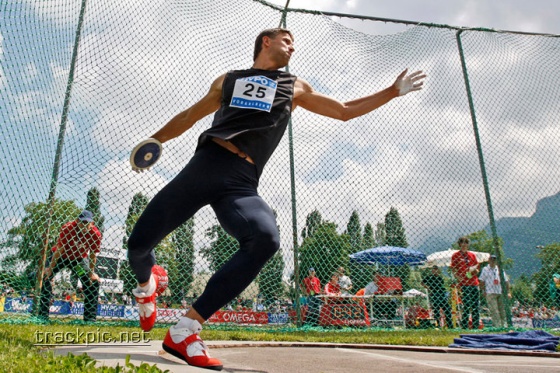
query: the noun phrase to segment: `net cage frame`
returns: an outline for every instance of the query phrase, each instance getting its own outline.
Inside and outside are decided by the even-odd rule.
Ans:
[[[437,31],[445,33],[445,38],[454,39],[454,43],[446,44],[447,53],[452,53],[449,49],[456,48],[453,64],[454,74],[450,75],[456,82],[456,92],[453,92],[455,98],[460,97],[462,101],[460,110],[463,112],[458,116],[463,123],[468,125],[471,138],[469,159],[471,161],[464,171],[474,183],[478,181],[477,191],[471,194],[481,201],[474,222],[465,223],[456,223],[457,232],[477,232],[484,228],[488,234],[484,237],[486,249],[497,256],[498,267],[508,269],[507,251],[504,257],[503,243],[498,231],[499,229],[495,221],[508,216],[509,213],[515,209],[505,206],[501,202],[508,199],[502,196],[508,192],[498,187],[498,219],[495,218],[496,211],[491,194],[491,187],[506,181],[500,180],[492,184],[492,175],[499,179],[499,167],[505,161],[496,162],[497,165],[492,164],[495,158],[503,158],[495,150],[490,137],[497,135],[487,128],[489,119],[488,111],[497,103],[485,97],[489,102],[477,101],[477,93],[486,87],[481,83],[480,71],[485,65],[480,60],[480,53],[476,50],[479,37],[484,42],[499,44],[500,48],[515,50],[519,46],[523,47],[531,41],[537,40],[534,44],[550,45],[546,57],[553,58],[559,55],[557,46],[559,35],[493,30],[487,28],[468,28],[357,15],[288,8],[289,0],[284,8],[263,1],[243,1],[243,7],[259,6],[259,11],[264,18],[250,29],[254,33],[279,20],[279,25],[291,29],[296,34],[296,42],[302,39],[303,49],[325,36],[332,38],[330,41],[336,50],[337,48],[355,59],[354,63],[340,56],[333,58],[333,61],[325,61],[322,67],[326,72],[342,66],[342,75],[349,75],[346,69],[352,69],[363,74],[364,84],[388,84],[397,70],[391,66],[391,60],[401,56],[406,62],[414,61],[414,58],[404,56],[407,46],[399,44],[402,42],[401,38],[409,42],[412,46],[418,48],[422,63],[431,71],[436,70],[436,74],[446,76],[433,66],[434,61],[438,59],[432,56],[432,60],[424,55],[419,39],[414,30],[425,30],[425,33],[437,40]],[[64,61],[59,61],[59,64],[66,65],[57,79],[66,83],[59,83],[54,92],[60,96],[55,102],[60,116],[57,127],[40,129],[34,134],[31,131],[30,136],[36,136],[36,141],[41,141],[41,131],[46,133],[49,138],[56,140],[50,145],[39,144],[39,147],[34,150],[37,154],[48,154],[33,178],[11,177],[19,161],[17,160],[18,153],[12,159],[14,162],[3,173],[9,186],[1,190],[4,197],[22,186],[15,184],[23,181],[30,184],[37,184],[36,193],[30,196],[27,190],[20,204],[42,204],[42,202],[34,202],[40,196],[47,196],[45,202],[41,205],[44,221],[42,221],[44,231],[41,232],[42,237],[35,244],[41,260],[38,262],[37,273],[42,273],[47,262],[54,237],[56,237],[62,223],[56,216],[59,200],[74,200],[83,199],[84,189],[98,187],[97,181],[88,174],[89,180],[81,181],[81,176],[87,173],[84,171],[88,167],[69,161],[84,156],[77,144],[80,142],[66,139],[66,135],[84,142],[84,138],[75,135],[76,119],[88,119],[79,117],[80,110],[86,110],[83,92],[88,90],[88,84],[94,84],[98,70],[112,67],[99,61],[98,66],[93,66],[95,55],[83,52],[90,52],[92,37],[98,31],[101,35],[103,27],[109,27],[109,22],[94,23],[88,16],[94,17],[96,7],[87,1],[70,1],[69,4],[73,6],[63,10],[70,13],[70,8],[76,17],[70,17],[77,20],[74,30],[70,26],[64,36],[63,46],[72,46],[70,54],[66,51]],[[283,315],[282,320],[301,325],[304,319],[301,311],[307,301],[301,292],[301,287],[294,284],[301,284],[309,266],[320,267],[322,284],[327,283],[329,275],[338,264],[350,265],[348,261],[335,260],[331,263],[326,261],[325,266],[311,263],[320,259],[316,258],[311,261],[299,250],[302,245],[312,247],[312,244],[325,244],[320,239],[312,240],[309,232],[305,238],[301,231],[311,228],[308,224],[302,224],[306,215],[308,218],[315,212],[314,206],[308,204],[305,198],[299,203],[298,195],[308,196],[313,193],[308,190],[317,185],[318,195],[326,195],[329,189],[338,184],[328,182],[341,178],[340,174],[345,176],[353,166],[357,171],[361,164],[367,164],[377,149],[371,149],[363,142],[355,141],[357,144],[337,144],[340,148],[333,148],[334,145],[321,137],[317,143],[310,146],[305,143],[314,137],[310,130],[298,129],[298,122],[317,122],[318,126],[326,125],[331,134],[341,135],[331,128],[331,123],[322,121],[311,115],[295,113],[286,135],[277,152],[281,154],[273,159],[275,172],[281,172],[281,176],[273,177],[273,183],[282,179],[278,190],[267,190],[266,196],[281,207],[282,215],[279,219],[282,220],[282,264],[271,263],[281,267],[281,286],[278,283],[275,286],[283,287],[282,293],[292,291],[293,309],[295,315],[287,315],[285,310],[276,312]],[[352,30],[333,22],[333,18],[350,18],[373,23],[395,23],[412,27],[398,35],[387,35],[387,36],[366,35]],[[366,132],[355,128],[363,125],[369,121],[391,121],[387,119],[392,116],[404,122],[414,122],[414,115],[411,110],[422,110],[418,102],[414,102],[413,109],[406,108],[405,104],[398,104],[397,108],[379,110],[379,112],[368,116],[366,120],[356,120],[354,128],[358,136],[366,136]],[[317,155],[323,145],[343,159],[334,159],[332,162],[336,164],[335,171],[326,172],[325,176],[318,174],[322,171],[305,164],[306,154],[304,149],[315,155],[310,163],[328,162]],[[15,126],[19,120],[14,120],[14,113],[7,109],[10,104],[24,108],[22,101],[18,102],[10,98],[6,92],[0,98],[4,108],[1,112],[3,122],[8,123],[3,132],[7,139],[10,125]],[[340,214],[346,218],[328,216],[322,222],[326,230],[324,235],[334,233],[328,230],[330,219],[337,219],[336,224],[339,234],[349,236],[343,240],[352,241],[349,222],[346,228],[340,228],[351,214],[347,208],[339,207]],[[319,89],[341,93],[344,99],[352,98],[343,96],[355,92],[352,90],[344,90],[344,85],[351,85],[351,79],[330,85],[313,73],[313,82]],[[403,199],[393,197],[387,186],[375,191],[385,193],[385,196],[377,199],[365,197],[363,200],[383,205],[385,209],[393,208],[392,204],[397,204],[410,196],[401,196]],[[7,231],[16,227],[18,224],[12,224],[19,219],[13,215],[24,216],[23,205],[14,209],[3,204],[4,209],[9,211],[5,215],[2,231]],[[198,254],[192,260],[200,259],[200,247],[208,244],[208,237],[212,239],[222,239],[219,231],[211,231],[212,224],[207,224],[207,235],[198,233],[198,247],[194,249]],[[289,66],[290,71],[304,76],[317,68],[302,58],[294,61],[294,64]],[[305,34],[306,21],[311,19],[320,19],[320,25],[325,29],[319,32],[319,35],[312,35],[309,41],[299,35]],[[377,72],[383,68],[391,72],[384,75],[383,78],[370,79],[371,71],[363,66],[369,57],[383,67],[375,70]],[[16,230],[13,230],[13,234],[3,234],[3,249],[12,249],[22,244],[21,237],[16,235]],[[171,146],[167,153],[176,160],[181,156],[181,148],[193,148],[195,138],[192,136],[179,146]],[[13,27],[12,17],[22,10],[5,3],[3,6],[3,18]],[[130,225],[124,221],[128,218],[121,210],[118,223],[110,221],[113,226],[120,225],[120,233],[110,232],[115,235],[122,233],[130,234]],[[211,53],[229,53],[236,40],[230,36],[229,45],[211,44]],[[10,75],[15,65],[10,56],[5,52],[2,69],[8,72],[5,79],[15,79],[15,75]],[[242,64],[248,62],[240,56],[244,53],[246,54],[247,48],[234,47],[232,59],[234,64]],[[337,185],[347,188],[356,194],[361,194],[357,187],[353,187],[353,183],[363,186],[363,183],[352,180],[350,177]],[[178,170],[178,166],[169,166],[160,170],[157,176],[167,180]],[[506,287],[502,287],[502,296],[507,314],[508,324],[512,325],[511,307],[509,306]],[[111,257],[112,254],[104,256],[102,261],[110,263],[112,258],[118,268],[126,261],[122,253],[116,254],[116,259]],[[550,183],[540,187],[538,197],[545,197],[557,192]],[[188,14],[190,4],[180,1],[172,3],[173,9]],[[359,210],[360,206],[351,201],[350,193],[324,199],[331,204],[333,199],[349,200],[351,205]],[[126,112],[114,114],[123,125],[126,120],[139,119]],[[371,57],[378,48],[389,48],[391,52],[381,58]],[[42,276],[35,276],[34,295],[37,296],[42,288]],[[148,25],[157,29],[162,20],[146,16]],[[210,15],[214,8],[205,1],[195,2]],[[558,97],[558,89],[546,84],[547,95]],[[253,304],[251,312],[257,311],[259,292],[251,295]],[[24,159],[23,168],[33,168],[37,159]],[[386,225],[388,214],[369,214],[368,218],[384,219]],[[549,163],[541,161],[539,166],[550,164],[551,161],[558,158],[557,152],[549,154]],[[157,56],[148,54],[147,58],[151,64],[161,62]],[[117,95],[112,95],[116,108],[120,110],[125,104],[118,101]],[[97,202],[105,211],[99,211],[98,217],[107,214],[108,208],[98,200]],[[363,158],[353,161],[351,152],[358,150]],[[90,206],[95,209],[95,198],[88,198],[84,207]],[[31,115],[30,122],[37,122],[45,119],[39,115]],[[304,56],[311,61],[316,58],[322,50]],[[201,212],[203,219],[211,220],[211,212],[205,210]],[[388,278],[395,269],[381,266],[381,271],[385,271]],[[502,269],[499,273],[501,283],[506,283],[507,275]],[[122,160],[124,150],[113,151],[117,160]],[[217,7],[233,6],[231,1],[218,2]],[[187,94],[187,88],[173,86],[180,94]],[[187,236],[196,234],[193,233],[193,227],[186,227],[184,233]],[[93,97],[105,106],[104,97],[100,94]],[[149,35],[142,34],[142,31],[138,31],[145,39],[142,40],[151,43],[153,42]],[[543,245],[554,245],[557,240],[542,240]],[[118,314],[108,304],[103,312]],[[188,73],[182,79],[186,81],[194,78],[195,73]],[[541,269],[543,276],[551,276],[554,270],[560,271],[560,268],[551,269],[545,274]],[[513,57],[519,58],[523,63],[528,63],[524,59],[523,51]],[[548,109],[552,118],[558,118],[558,111]],[[332,241],[333,247],[339,245],[347,247],[348,243]],[[394,153],[402,156],[405,163],[407,160],[401,148]],[[543,287],[547,280],[539,277],[535,280]],[[198,33],[196,36],[206,42],[210,37]],[[289,201],[286,201],[285,187],[291,191]],[[79,210],[78,206],[68,207],[75,215]],[[164,110],[167,115],[173,114],[169,104]],[[523,185],[524,190],[535,187],[529,182]],[[273,311],[268,313],[274,316],[266,316],[272,319],[280,320]],[[0,30],[3,33],[14,31],[7,26]],[[202,51],[192,52],[195,59],[201,56]],[[6,46],[13,40],[9,37],[3,37]],[[263,181],[270,176],[272,172],[264,171]],[[156,116],[152,113],[146,115],[146,112],[139,113],[153,119]],[[457,245],[454,241],[448,238],[447,246]],[[211,265],[197,274],[211,271]],[[177,314],[170,312],[174,316],[168,319],[163,318],[163,322],[170,322],[173,317]],[[421,282],[417,275],[413,281],[416,285]],[[420,300],[427,309],[429,300]],[[405,319],[404,309],[398,311],[401,312],[401,321]],[[194,86],[199,89],[205,85],[199,82]],[[459,299],[455,303],[455,307],[462,307]],[[394,184],[406,191],[404,184]],[[190,267],[194,264],[190,260],[184,259]],[[141,71],[132,63],[129,65],[137,71]],[[216,65],[209,64],[211,70],[216,70]],[[165,88],[159,87],[162,93],[169,92]],[[51,154],[54,156],[51,167],[49,161]],[[278,165],[280,162],[287,163],[289,167]],[[408,281],[405,281],[404,290],[408,290]],[[389,141],[394,142],[394,136],[388,136]],[[537,142],[539,139],[529,139],[527,142]],[[497,145],[496,148],[507,148],[506,145]],[[3,158],[7,159],[7,151],[3,151]],[[107,9],[98,8],[102,15]],[[528,48],[526,54],[536,53]],[[165,244],[172,246],[173,238]],[[201,291],[201,284],[197,284],[197,291]],[[105,57],[103,48],[98,53]],[[501,110],[512,110],[511,105]],[[377,171],[382,176],[377,168],[364,169]],[[409,225],[406,228],[410,231],[415,230]],[[443,138],[451,132],[440,134]],[[416,219],[420,220],[423,215],[418,214]],[[242,320],[233,320],[243,324],[246,322]],[[221,37],[227,36],[224,32],[219,33]],[[48,21],[56,24],[56,18]],[[173,18],[173,22],[181,22],[177,18]],[[179,68],[171,63],[170,68]],[[390,130],[388,126],[384,127],[385,132]],[[298,158],[304,160],[303,163],[298,163]],[[453,277],[448,273],[448,282]],[[164,13],[168,17],[170,14],[169,10]],[[400,133],[407,140],[413,140]],[[528,158],[536,156],[527,153]],[[270,182],[263,187],[270,188]],[[533,207],[536,199],[533,193]],[[379,264],[373,266],[379,271]],[[204,83],[210,82],[205,76]],[[254,321],[254,316],[249,317],[250,321]],[[43,53],[39,47],[37,54]],[[366,215],[370,211],[360,211]],[[387,152],[385,156],[390,157],[391,153]],[[87,147],[84,152],[92,151]],[[199,21],[199,27],[205,22]],[[25,21],[22,27],[28,27]],[[527,120],[536,120],[528,116]],[[110,135],[113,139],[119,135]],[[369,277],[369,268],[365,271]],[[14,50],[12,45],[7,50]],[[273,272],[279,268],[268,270]],[[528,78],[521,79],[524,83]],[[439,177],[446,178],[442,173]],[[134,42],[134,39],[129,39],[129,42]],[[25,87],[25,82],[22,82],[22,87]],[[174,102],[176,112],[177,102]],[[190,288],[192,294],[194,285]],[[108,315],[108,320],[114,319]],[[365,280],[357,281],[362,284]],[[347,68],[343,64],[351,65]],[[525,213],[529,208],[525,206]],[[17,89],[14,94],[20,93]],[[161,184],[161,179],[156,181]],[[544,251],[539,255],[544,256]],[[363,47],[369,43],[369,47]],[[338,77],[333,74],[330,77]],[[42,97],[39,100],[47,100]],[[484,127],[481,130],[479,124]],[[353,305],[347,308],[355,308]],[[476,55],[473,57],[469,53]]]

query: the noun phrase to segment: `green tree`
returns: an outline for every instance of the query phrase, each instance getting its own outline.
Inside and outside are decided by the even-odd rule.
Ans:
[[[391,207],[389,212],[385,216],[385,226],[386,238],[385,245],[390,246],[401,247],[405,248],[409,246],[406,237],[405,230],[399,213],[396,208]]]
[[[363,238],[363,247],[364,249],[368,249],[376,246],[376,243],[374,231],[372,226],[369,222],[365,225],[364,229]]]
[[[93,213],[95,226],[99,229],[102,234],[104,231],[104,225],[105,217],[101,213],[100,193],[97,188],[93,187],[87,192],[85,209]]]
[[[533,306],[534,302],[534,297],[532,288],[531,279],[527,275],[523,274],[513,282],[511,288],[512,300],[517,301],[522,305],[527,306]]]
[[[352,213],[346,228],[346,234],[349,236],[350,244],[352,248],[350,254],[358,252],[363,249],[363,240],[361,230],[362,230],[359,216],[357,211],[354,210]]]
[[[389,246],[401,247],[405,248],[408,247],[405,231],[400,215],[396,208],[391,207],[389,212],[386,214],[385,219],[386,245]],[[410,268],[407,264],[402,266],[388,266],[388,272],[393,276],[400,277],[402,285],[404,291],[410,289],[409,281],[410,277]]]
[[[317,228],[322,224],[323,220],[321,215],[319,211],[317,210],[313,210],[306,218],[306,223],[304,228],[302,232],[302,238],[304,239],[308,237],[310,237],[314,235]]]
[[[257,278],[257,283],[259,287],[259,293],[264,299],[266,305],[270,305],[274,301],[281,298],[284,295],[285,291],[284,285],[282,279],[282,273],[283,275],[285,265],[281,251],[278,251],[265,265]]]
[[[194,218],[191,218],[175,230],[173,235],[172,242],[175,249],[175,260],[174,273],[168,273],[169,277],[169,285],[173,298],[173,302],[177,303],[181,301],[182,296],[186,294],[192,285],[194,278],[194,238]]]
[[[299,253],[300,269],[300,280],[307,276],[307,270],[311,267],[315,268],[317,276],[320,280],[322,285],[326,284],[332,275],[340,265],[347,268],[349,259],[348,253],[351,251],[351,247],[348,235],[341,235],[337,233],[337,228],[336,224],[327,221],[316,227],[313,234],[305,239],[300,247]]]
[[[348,271],[353,283],[353,291],[357,292],[359,289],[363,288],[370,282],[373,277],[373,272],[376,268],[374,266],[367,264],[362,264],[351,262],[350,261]],[[368,222],[365,226],[363,236],[362,249],[367,249],[372,248],[376,246],[374,231],[372,225]]]
[[[46,244],[47,258],[50,254],[50,248],[55,245],[59,236],[62,225],[68,222],[76,219],[81,211],[73,201],[54,199],[52,208],[45,203],[39,202],[32,202],[24,207],[25,214],[20,224],[8,230],[7,235],[7,240],[0,246],[10,248],[17,247],[17,253],[7,255],[3,260],[3,265],[21,270],[25,266],[24,272],[26,277],[36,279],[39,261]],[[50,222],[48,221],[49,211],[52,211]]]
[[[165,269],[170,279],[171,277],[174,285],[168,284],[167,292],[171,296],[164,294],[164,299],[169,302],[176,298],[180,297],[179,280],[178,271],[178,264],[176,258],[176,252],[175,247],[172,241],[173,234],[170,234],[158,243],[158,244],[154,249],[156,260],[156,264]],[[175,293],[178,289],[179,293]]]
[[[123,238],[123,249],[128,250],[128,240],[136,222],[150,200],[140,192],[134,195],[128,210],[128,213],[125,222],[125,234]],[[122,265],[119,271],[119,279],[123,281],[123,292],[132,296],[132,291],[137,285],[137,281],[128,261],[125,261]]]
[[[211,272],[215,272],[223,266],[233,255],[239,248],[238,242],[231,236],[219,225],[214,225],[207,229],[205,234],[212,241],[210,245],[201,249],[201,254],[208,262]]]
[[[123,249],[128,249],[127,244],[128,240],[136,222],[146,207],[150,200],[146,196],[141,193],[136,193],[133,197],[130,205],[129,206],[128,213],[125,222],[125,235],[123,238]]]
[[[549,290],[551,285],[552,279],[554,274],[560,273],[560,243],[553,243],[541,248],[539,253],[536,255],[541,261],[541,269],[533,275],[533,281],[536,285],[534,291],[534,299],[540,303],[546,304],[550,306],[552,303],[551,295]]]
[[[281,298],[285,294],[286,290],[283,281],[283,276],[285,265],[281,248],[265,265],[257,277],[257,284],[259,288],[259,293],[263,298],[264,296],[265,304],[270,305],[273,301]],[[275,218],[277,218],[277,214],[275,210],[273,210]],[[279,232],[281,227],[277,226]]]
[[[381,222],[378,222],[376,226],[375,235],[374,233],[375,241],[375,245],[371,246],[382,246],[386,245],[387,237],[385,228],[385,224]]]

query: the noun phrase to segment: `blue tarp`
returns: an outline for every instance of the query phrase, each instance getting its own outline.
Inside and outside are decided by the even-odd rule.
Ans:
[[[461,335],[460,338],[455,338],[453,343],[448,347],[461,348],[490,349],[506,349],[519,350],[548,351],[555,352],[559,342],[560,338],[551,334],[540,330],[532,330],[524,332],[512,332],[504,334],[477,334]]]

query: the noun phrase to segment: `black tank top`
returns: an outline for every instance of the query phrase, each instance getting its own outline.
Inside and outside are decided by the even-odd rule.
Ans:
[[[202,133],[198,141],[198,148],[213,137],[217,137],[231,142],[252,158],[257,169],[257,175],[260,177],[265,165],[281,140],[287,126],[291,113],[294,88],[296,77],[286,72],[278,70],[270,71],[250,68],[246,70],[238,70],[227,72],[223,83],[221,107],[215,114],[211,128]]]

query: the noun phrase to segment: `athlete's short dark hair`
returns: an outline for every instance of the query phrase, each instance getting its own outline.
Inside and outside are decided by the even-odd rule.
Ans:
[[[266,36],[271,38],[275,38],[278,35],[284,33],[288,34],[293,40],[293,34],[288,29],[282,28],[270,28],[272,29],[267,29],[262,31],[257,37],[255,41],[255,44],[253,60],[255,61],[262,49],[262,45],[263,39]]]

